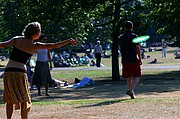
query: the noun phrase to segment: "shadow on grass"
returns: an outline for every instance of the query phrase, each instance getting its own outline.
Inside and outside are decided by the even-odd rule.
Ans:
[[[116,100],[108,100],[107,102],[107,100],[103,102],[101,102],[94,104],[87,105],[75,107],[78,108],[89,107],[102,106],[109,105],[117,103],[122,102],[129,100],[130,99],[120,99]]]
[[[180,90],[180,71],[171,71],[171,72],[159,74],[149,75],[144,75],[142,78],[142,79],[139,84],[140,86],[139,85],[139,90],[143,92],[155,92],[159,93],[164,92],[169,92],[176,91]]]
[[[37,91],[32,89],[31,94],[32,102],[51,101],[55,101],[72,100],[91,99],[116,99],[119,101],[123,101],[118,99],[120,98],[126,97],[125,93],[127,89],[126,82],[125,80],[116,81],[112,81],[110,77],[96,77],[95,84],[93,85],[87,86],[80,88],[66,88],[58,89],[50,88],[49,91],[51,96],[50,97],[42,96],[37,96]],[[179,76],[180,78],[180,71],[171,71],[171,72],[159,74],[147,75],[143,75],[143,76],[135,90],[137,94],[141,94],[146,95],[156,92],[157,93],[167,92],[178,91],[180,90],[180,81]],[[116,100],[115,102],[109,101],[111,102],[106,101],[95,105],[108,104],[112,103],[116,103]],[[2,97],[3,91],[1,88],[0,93],[0,104],[2,104]],[[44,92],[44,90],[41,91]]]

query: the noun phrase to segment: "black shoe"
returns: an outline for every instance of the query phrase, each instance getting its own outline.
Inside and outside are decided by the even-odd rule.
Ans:
[[[38,93],[38,96],[42,96],[42,94],[40,93]]]
[[[64,83],[64,86],[68,86],[68,82],[66,80]]]
[[[48,93],[44,96],[46,96],[50,97],[50,95]]]
[[[128,90],[128,91],[125,93],[131,97],[131,99],[135,99],[134,93],[132,93],[132,92]]]

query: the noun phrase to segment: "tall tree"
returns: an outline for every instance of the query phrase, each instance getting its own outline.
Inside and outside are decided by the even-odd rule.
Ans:
[[[112,39],[113,37],[112,50],[112,80],[119,80],[120,78],[119,71],[119,67],[118,52],[118,45],[119,47],[118,43],[119,45],[118,41],[118,37],[120,33],[120,22],[119,24],[120,20],[120,9],[121,5],[119,0],[117,0],[115,3],[115,9],[113,17],[114,17],[113,24]]]
[[[23,28],[28,22],[35,21],[39,21],[42,25],[43,32],[47,34],[49,38],[53,41],[58,41],[67,37],[73,37],[77,38],[79,43],[84,42],[82,41],[91,37],[92,39],[92,33],[96,33],[97,31],[101,35],[93,34],[103,39],[112,39],[112,80],[120,80],[119,70],[118,47],[118,37],[121,31],[122,33],[122,25],[126,20],[130,20],[134,18],[138,13],[134,14],[136,11],[136,7],[141,0],[85,0],[51,0],[53,1],[45,0],[44,1],[36,0],[31,1],[25,0],[4,0],[4,3],[2,7],[3,23],[1,24],[3,27],[3,31],[7,33],[7,38],[21,33]]]
[[[104,8],[101,12],[100,14],[98,10],[98,12],[100,16],[104,17],[109,20],[104,21],[104,23],[99,23],[94,25],[97,26],[112,25],[111,35],[112,37],[112,80],[120,80],[119,70],[119,66],[118,49],[119,45],[118,44],[118,37],[120,34],[120,29],[122,29],[122,28],[120,24],[121,22],[122,24],[124,19],[121,19],[124,17],[123,14],[124,11],[121,9],[126,5],[131,2],[131,5],[128,6],[136,6],[135,3],[139,1],[125,0],[111,0],[101,3],[99,1],[99,4],[102,4]],[[88,6],[90,4],[89,2]]]

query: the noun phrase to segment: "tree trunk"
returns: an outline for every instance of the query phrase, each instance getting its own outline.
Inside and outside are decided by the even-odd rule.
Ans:
[[[113,81],[117,81],[120,80],[119,69],[119,64],[118,49],[119,45],[118,40],[120,25],[119,26],[120,16],[120,0],[117,0],[115,4],[115,10],[114,14],[113,29],[112,36],[113,40],[112,47],[112,79]]]

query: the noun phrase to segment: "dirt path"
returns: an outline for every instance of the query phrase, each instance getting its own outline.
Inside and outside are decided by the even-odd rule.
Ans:
[[[73,105],[41,105],[43,106],[37,105],[33,105],[29,116],[30,119],[179,119],[180,117],[180,96],[179,98],[180,91],[160,93],[155,93],[144,95],[138,95],[138,99],[134,99],[138,101],[133,101],[128,98],[130,97],[116,98],[114,102],[110,98],[111,102],[111,103],[106,100],[103,102],[94,104],[78,105],[79,104]],[[0,119],[5,119],[5,112],[1,110],[0,115]],[[15,111],[14,118],[12,119],[19,119],[19,111]],[[159,101],[154,101],[155,97],[159,99]],[[2,110],[5,107],[1,107]],[[172,99],[169,100],[168,97]],[[149,101],[147,100],[145,99],[149,99]]]
[[[95,85],[88,86],[81,88],[67,88],[57,89],[51,88],[50,93],[51,97],[44,97],[46,96],[38,97],[37,94],[37,90],[32,90],[31,92],[32,102],[40,102],[44,101],[53,102],[58,102],[58,101],[62,102],[66,101],[69,102],[73,100],[102,100],[99,102],[84,104],[76,103],[78,104],[50,104],[42,105],[38,104],[33,104],[31,110],[29,114],[29,119],[180,119],[180,78],[179,80],[180,71],[172,71],[172,72],[160,74],[145,75],[140,81],[135,91],[137,99],[131,100],[125,93],[127,88],[125,80],[117,81],[113,81],[109,79],[103,79],[99,81],[95,81]],[[5,119],[5,104],[0,105],[0,119]],[[13,114],[13,119],[20,119],[20,111],[15,111],[14,116]],[[1,93],[0,97],[2,100],[2,92]]]
[[[147,78],[146,81],[142,80],[136,90],[136,94],[137,99],[132,100],[125,94],[126,88],[125,81],[112,82],[114,81],[104,81],[96,82],[95,85],[89,86],[83,88],[73,89],[72,88],[56,89],[51,88],[50,91],[51,97],[38,97],[36,90],[31,91],[32,99],[33,102],[48,101],[61,101],[84,100],[101,100],[101,102],[86,104],[59,104],[33,105],[29,114],[29,119],[180,119],[180,94],[179,79],[161,79],[154,81]],[[5,119],[5,104],[0,107],[0,119]],[[19,119],[20,111],[15,111],[13,119]]]

